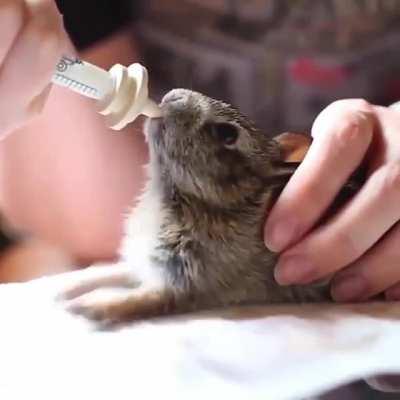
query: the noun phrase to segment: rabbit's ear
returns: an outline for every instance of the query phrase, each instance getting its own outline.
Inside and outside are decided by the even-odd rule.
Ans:
[[[278,143],[281,154],[280,157],[280,161],[286,163],[300,163],[304,158],[312,142],[311,136],[306,134],[298,133],[285,132],[274,138],[274,140]]]
[[[272,162],[272,168],[269,172],[268,177],[268,183],[281,189],[285,186],[304,158],[312,142],[311,136],[309,135],[299,133],[285,132],[273,138],[273,142],[276,144],[277,150],[277,156]]]
[[[273,139],[278,146],[280,152],[279,156],[279,160],[274,162],[271,174],[269,178],[270,184],[276,189],[275,196],[278,197],[280,192],[288,182],[306,156],[306,154],[312,143],[312,138],[310,135],[297,133],[286,132]],[[353,174],[342,188],[335,200],[324,216],[320,218],[320,223],[324,223],[326,219],[330,217],[348,201],[351,197],[355,195],[365,181],[366,177],[366,169],[361,165]]]

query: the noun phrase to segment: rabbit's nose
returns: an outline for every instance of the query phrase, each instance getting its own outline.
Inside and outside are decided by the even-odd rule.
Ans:
[[[183,94],[179,93],[173,93],[169,96],[166,96],[163,101],[164,104],[166,104],[175,102],[183,100],[184,98]]]
[[[190,97],[190,91],[186,89],[174,89],[167,93],[164,97],[162,101],[162,104],[181,103],[186,103]]]
[[[167,125],[172,126],[189,128],[195,125],[201,115],[201,110],[198,106],[198,104],[194,99],[190,90],[182,89],[174,89],[165,95],[162,101],[161,105]]]

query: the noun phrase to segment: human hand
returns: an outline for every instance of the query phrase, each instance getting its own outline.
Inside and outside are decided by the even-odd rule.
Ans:
[[[400,112],[393,109],[371,105],[363,100],[341,100],[331,104],[317,118],[312,129],[313,142],[304,160],[282,193],[268,218],[265,229],[265,244],[273,251],[282,252],[275,273],[276,279],[281,285],[310,283],[333,275],[331,294],[336,301],[358,301],[367,299],[384,292],[388,300],[400,300],[400,227],[397,223],[400,217]],[[367,181],[356,196],[327,223],[314,229],[314,225],[326,210],[345,182],[363,160],[367,163]]]
[[[63,28],[62,18],[53,0],[0,0],[0,24],[1,28],[0,41],[0,138],[4,136],[22,125],[38,114],[42,109],[49,93],[51,77],[57,63],[62,54],[67,37]]]

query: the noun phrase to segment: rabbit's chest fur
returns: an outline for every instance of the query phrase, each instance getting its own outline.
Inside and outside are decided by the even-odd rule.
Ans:
[[[193,303],[193,308],[234,304],[312,301],[324,301],[329,299],[329,292],[325,286],[291,287],[281,287],[276,282],[272,273],[278,256],[266,248],[262,240],[262,231],[265,218],[266,205],[271,201],[271,192],[261,192],[257,199],[244,207],[229,209],[213,207],[198,200],[179,195],[168,201],[156,183],[150,180],[144,194],[129,218],[127,233],[122,248],[122,255],[126,262],[131,265],[137,280],[146,284],[165,281],[168,287],[172,287],[177,297],[186,297],[188,302]]]

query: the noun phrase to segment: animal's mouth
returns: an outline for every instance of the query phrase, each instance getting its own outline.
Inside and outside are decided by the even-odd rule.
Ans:
[[[146,131],[149,136],[156,136],[161,135],[164,129],[164,118],[162,117],[159,117],[155,118],[151,118],[148,122]]]

